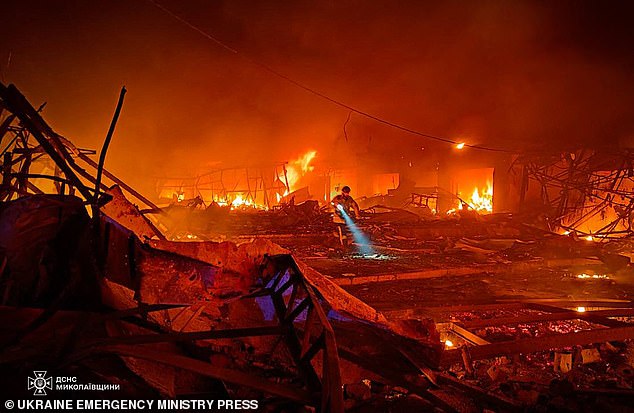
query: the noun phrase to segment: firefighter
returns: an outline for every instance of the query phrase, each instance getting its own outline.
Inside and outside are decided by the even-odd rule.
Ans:
[[[360,211],[357,203],[350,195],[351,190],[349,186],[344,186],[342,189],[340,194],[333,198],[332,203],[335,209],[333,216],[333,220],[337,227],[337,233],[334,235],[338,236],[341,246],[345,248],[350,244],[350,234],[347,228],[343,214],[347,214],[351,219],[355,220],[360,218]]]
[[[335,212],[340,218],[342,211],[339,210],[338,205],[342,206],[344,212],[350,217],[355,220],[360,218],[360,211],[357,203],[350,195],[351,190],[349,186],[344,186],[342,189],[340,194],[333,198],[332,203],[335,208]]]

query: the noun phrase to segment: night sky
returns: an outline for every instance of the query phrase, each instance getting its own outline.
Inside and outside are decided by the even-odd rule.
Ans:
[[[233,54],[152,5],[148,0],[42,1],[3,1],[0,31],[0,67],[3,83],[15,83],[35,106],[48,101],[44,116],[57,131],[82,147],[99,148],[104,137],[122,84],[129,90],[107,161],[108,168],[142,190],[151,188],[149,177],[188,173],[206,168],[220,160],[228,164],[290,159],[309,149],[317,149],[322,162],[337,155],[362,156],[377,152],[396,157],[407,155],[422,159],[445,145],[401,132],[353,114],[347,128],[349,140],[345,141],[342,127],[349,111],[304,91],[248,61],[255,60],[334,99],[415,130],[473,144],[513,149],[611,145],[634,138],[634,15],[627,1],[279,1],[244,1],[160,0],[167,8],[241,53]]]

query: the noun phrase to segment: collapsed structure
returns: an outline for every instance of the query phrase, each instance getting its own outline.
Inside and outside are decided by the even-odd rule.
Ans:
[[[0,85],[0,137],[3,144],[0,219],[2,350],[0,361],[3,370],[28,372],[43,366],[52,371],[78,372],[118,383],[133,395],[152,393],[171,398],[203,394],[229,398],[257,399],[271,411],[315,410],[333,412],[402,403],[406,408],[469,412],[475,407],[509,411],[542,403],[543,383],[517,382],[533,354],[551,354],[556,374],[569,374],[574,364],[585,365],[602,361],[604,354],[629,354],[634,328],[630,324],[634,311],[631,301],[591,299],[460,304],[423,302],[414,294],[381,312],[356,296],[382,303],[367,285],[412,282],[452,275],[511,274],[540,268],[588,265],[597,270],[586,277],[603,280],[599,269],[628,275],[630,247],[625,241],[612,244],[583,238],[629,235],[632,193],[630,155],[623,155],[617,169],[608,168],[599,154],[585,152],[552,159],[519,158],[508,173],[519,171],[520,205],[539,196],[549,219],[529,225],[512,214],[481,215],[465,201],[465,208],[441,218],[428,212],[431,195],[413,193],[405,209],[376,204],[367,210],[362,225],[379,254],[364,258],[337,249],[328,212],[315,201],[282,203],[269,211],[230,211],[229,205],[202,206],[198,203],[161,208],[91,158],[96,152],[78,148],[50,128],[40,114],[13,85]],[[557,375],[558,386],[548,397],[598,397],[587,388],[570,390]],[[281,181],[271,182],[261,194],[264,200],[287,196],[291,185]],[[609,222],[587,231],[580,226],[597,214]],[[598,394],[609,399],[632,395],[621,386],[614,392],[604,389]],[[255,178],[251,200],[255,202],[262,177]],[[619,377],[625,385],[633,381],[623,367]],[[224,185],[219,192],[226,203],[228,190]],[[552,323],[534,329],[535,323]]]

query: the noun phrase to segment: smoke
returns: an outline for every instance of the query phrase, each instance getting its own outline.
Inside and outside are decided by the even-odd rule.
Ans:
[[[610,145],[634,135],[633,30],[628,20],[628,4],[569,1],[551,2],[533,1],[423,2],[419,1],[261,2],[238,0],[212,2],[164,0],[165,6],[250,57],[326,94],[361,109],[420,131],[482,145],[508,148],[563,147],[579,145]],[[309,149],[318,150],[320,162],[349,162],[355,158],[391,165],[410,162],[416,153],[415,165],[429,162],[443,146],[354,115],[347,126],[348,141],[342,131],[349,112],[303,91],[222,48],[152,6],[149,2],[116,0],[105,2],[27,0],[3,6],[4,22],[0,30],[0,62],[11,52],[11,66],[3,74],[8,82],[14,82],[36,106],[47,100],[45,116],[56,130],[83,147],[100,148],[121,86],[126,85],[128,94],[107,161],[107,167],[144,192],[153,193],[152,177],[193,174],[223,162],[228,165],[290,160]]]

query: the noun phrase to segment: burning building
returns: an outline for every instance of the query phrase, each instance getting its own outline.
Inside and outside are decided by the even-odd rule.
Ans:
[[[219,2],[205,5],[167,0],[143,2],[8,5],[4,38],[12,44],[7,55],[0,46],[0,292],[2,394],[6,408],[58,402],[79,409],[78,400],[112,408],[134,400],[167,409],[246,409],[266,412],[521,411],[629,411],[634,395],[634,332],[632,216],[634,193],[632,134],[631,24],[622,6],[493,2],[451,5],[340,2],[320,5]],[[109,90],[124,83],[111,120]]]

